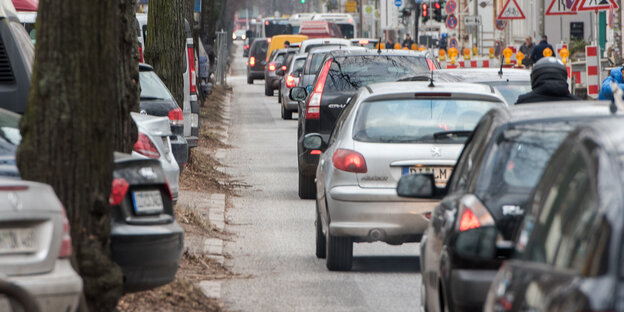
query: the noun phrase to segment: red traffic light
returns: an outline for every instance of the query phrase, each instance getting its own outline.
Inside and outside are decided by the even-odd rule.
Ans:
[[[425,17],[427,16],[428,6],[426,3],[423,3],[422,6],[422,16]]]
[[[440,3],[436,2],[434,4],[434,8],[437,10],[439,10],[441,7]]]

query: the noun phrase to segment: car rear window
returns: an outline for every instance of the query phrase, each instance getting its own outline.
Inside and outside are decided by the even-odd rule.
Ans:
[[[507,129],[499,135],[490,153],[488,164],[484,169],[483,174],[484,179],[482,185],[490,190],[494,194],[508,189],[531,188],[535,187],[547,163],[560,144],[573,127],[574,122],[551,122],[547,123],[534,123],[514,126]]]
[[[338,57],[334,58],[330,67],[325,86],[324,92],[347,91],[354,91],[363,86],[366,86],[372,83],[383,82],[396,81],[403,78],[413,76],[418,73],[429,70],[426,58],[419,56],[389,55],[358,55],[360,56]]]
[[[280,53],[276,55],[273,61],[274,62],[280,64],[283,62],[286,55],[286,53]]]
[[[151,71],[141,71],[139,74],[140,90],[141,88],[140,97],[143,100],[168,100],[173,98],[167,88],[155,72]]]
[[[497,89],[503,96],[508,104],[512,105],[515,104],[519,96],[526,93],[531,92],[532,88],[531,87],[530,81],[522,82],[506,82],[496,81],[498,82],[483,83],[493,87]]]
[[[457,99],[394,99],[366,102],[362,103],[358,109],[353,132],[353,139],[362,142],[387,143],[425,143],[429,142],[442,143],[463,143],[473,130],[480,118],[490,109],[499,104],[495,102]]]
[[[317,53],[312,55],[310,59],[310,65],[308,68],[308,74],[317,74],[319,70],[323,60],[325,57],[329,52],[325,53]]]
[[[256,40],[252,45],[251,55],[255,57],[257,57],[261,56],[264,58],[266,57],[268,46],[269,45],[268,41],[264,40]]]

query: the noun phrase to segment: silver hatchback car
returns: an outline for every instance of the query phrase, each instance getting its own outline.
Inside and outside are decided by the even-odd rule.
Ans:
[[[419,242],[429,222],[430,212],[438,201],[400,198],[396,192],[396,186],[401,176],[411,173],[432,172],[439,186],[445,185],[467,138],[472,132],[479,119],[492,107],[506,105],[503,97],[498,91],[485,85],[461,83],[438,83],[434,85],[424,82],[395,82],[369,85],[360,89],[341,114],[328,142],[323,142],[321,136],[313,133],[306,135],[304,142],[307,148],[320,151],[323,144],[327,144],[327,148],[320,158],[316,176],[317,193],[316,254],[318,258],[327,258],[327,269],[332,270],[351,270],[353,242],[366,242],[381,241],[391,244]]]

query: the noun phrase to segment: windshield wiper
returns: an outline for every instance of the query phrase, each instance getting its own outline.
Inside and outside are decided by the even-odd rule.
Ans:
[[[141,95],[140,100],[164,100],[164,98],[151,96],[142,96]]]
[[[440,139],[451,139],[457,137],[467,137],[471,135],[473,131],[460,130],[456,130],[458,131],[447,131],[437,132],[433,134],[433,138],[437,140]]]

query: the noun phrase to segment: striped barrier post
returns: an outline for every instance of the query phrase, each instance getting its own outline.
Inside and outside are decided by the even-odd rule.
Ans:
[[[585,46],[586,58],[586,76],[587,94],[588,96],[597,97],[599,93],[600,81],[599,72],[600,74],[600,66],[598,54],[598,46]]]

